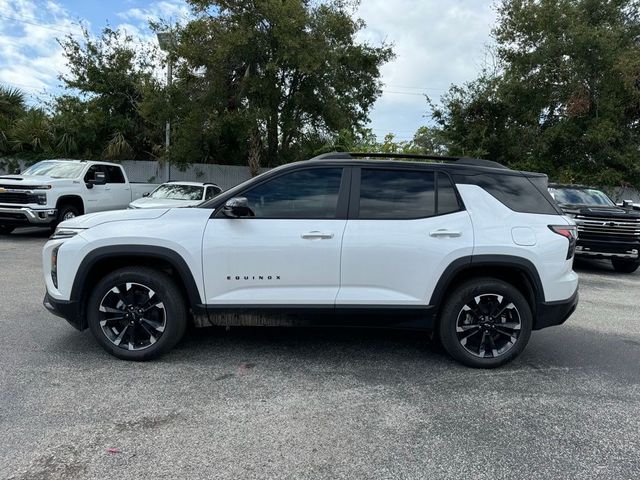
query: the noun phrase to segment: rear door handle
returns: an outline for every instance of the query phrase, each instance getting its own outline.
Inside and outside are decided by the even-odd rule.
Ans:
[[[334,234],[332,233],[325,233],[317,231],[312,231],[301,235],[302,240],[303,239],[307,239],[311,240],[316,239],[329,239],[333,238]]]
[[[430,236],[433,237],[459,237],[463,234],[459,231],[457,231],[445,229],[441,229],[434,231],[430,232]]]

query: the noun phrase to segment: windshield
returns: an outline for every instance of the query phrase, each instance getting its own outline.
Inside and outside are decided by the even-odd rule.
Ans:
[[[54,178],[61,178],[68,179],[77,178],[82,172],[86,164],[77,162],[51,161],[42,161],[33,165],[22,172],[21,175],[44,176],[48,176]]]
[[[178,184],[164,184],[161,185],[149,195],[150,198],[161,199],[184,200],[203,200],[203,187],[199,186]]]
[[[584,188],[549,188],[550,193],[557,203],[561,204],[593,206],[615,206],[615,204],[606,194],[599,190]]]

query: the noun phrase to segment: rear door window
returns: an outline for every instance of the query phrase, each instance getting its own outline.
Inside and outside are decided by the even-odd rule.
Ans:
[[[428,217],[435,215],[435,184],[434,171],[403,170],[369,169],[364,168],[361,172],[359,207],[359,219],[412,219]]]

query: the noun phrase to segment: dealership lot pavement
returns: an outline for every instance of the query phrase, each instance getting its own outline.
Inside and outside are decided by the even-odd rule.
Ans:
[[[581,301],[576,313],[565,325],[534,333],[525,353],[509,366],[493,371],[470,370],[453,362],[422,334],[382,331],[293,329],[194,330],[175,350],[157,362],[138,364],[115,360],[98,347],[88,332],[80,333],[43,309],[40,252],[47,233],[26,229],[0,241],[0,478],[22,479],[149,478],[364,478],[572,478],[631,479],[640,477],[640,274],[617,274],[604,262],[577,265],[581,278]]]

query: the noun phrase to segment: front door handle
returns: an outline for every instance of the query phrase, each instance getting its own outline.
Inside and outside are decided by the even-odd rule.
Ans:
[[[329,239],[333,238],[334,234],[332,233],[325,233],[317,231],[312,231],[301,235],[302,240],[303,239],[307,239],[311,240],[316,239]]]
[[[463,234],[459,231],[457,231],[445,229],[439,229],[434,231],[430,232],[430,236],[433,237],[459,237]]]

